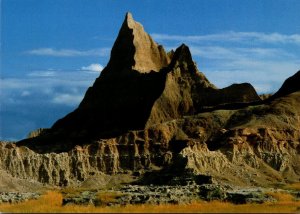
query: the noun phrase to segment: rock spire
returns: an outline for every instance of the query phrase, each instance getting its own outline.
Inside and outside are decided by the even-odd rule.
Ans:
[[[145,32],[143,26],[139,23],[134,20],[131,13],[128,12],[123,23],[116,40],[112,48],[110,61],[108,65],[112,67],[114,72],[121,72],[127,69],[132,69],[138,71],[142,73],[147,73],[152,70],[157,72],[162,68],[168,65],[169,59],[163,47],[154,42],[148,33]]]

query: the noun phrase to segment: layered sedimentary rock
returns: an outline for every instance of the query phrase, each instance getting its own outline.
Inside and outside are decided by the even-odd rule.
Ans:
[[[57,153],[38,154],[26,147],[18,147],[14,144],[8,143],[0,143],[0,168],[5,170],[15,177],[23,179],[32,179],[44,183],[64,186],[77,183],[78,182],[83,181],[90,176],[97,175],[102,173],[113,174],[121,171],[120,166],[119,155],[115,140],[109,140],[98,142],[83,147],[77,146],[73,149],[71,151],[57,154]]]
[[[25,147],[17,147],[11,144],[1,144],[0,155],[0,166],[16,177],[34,179],[41,182],[59,185],[65,185],[84,180],[90,176],[98,174],[102,172],[112,174],[128,171],[150,170],[156,167],[172,166],[177,161],[179,155],[184,164],[186,169],[191,169],[196,174],[208,175],[220,180],[238,183],[264,184],[287,180],[294,181],[299,179],[300,169],[299,165],[300,161],[300,130],[299,109],[290,107],[300,103],[300,92],[295,92],[288,96],[272,102],[270,106],[262,105],[239,110],[220,110],[210,113],[204,113],[156,125],[140,131],[133,131],[109,140],[103,140],[82,147],[78,146],[67,153],[58,153],[38,154]],[[288,114],[297,116],[288,118]]]
[[[30,138],[14,144],[0,144],[0,168],[17,177],[37,180],[44,183],[59,185],[66,185],[82,181],[91,176],[103,173],[109,174],[138,172],[138,174],[160,169],[164,172],[178,175],[182,172],[187,171],[202,175],[211,176],[223,182],[263,184],[287,180],[297,180],[300,176],[299,162],[300,115],[299,72],[285,82],[279,92],[263,102],[249,83],[235,84],[219,90],[197,69],[188,47],[183,45],[168,54],[145,32],[140,24],[134,21],[131,14],[127,14],[112,50],[109,63],[95,82],[87,91],[84,98],[77,109],[56,122],[49,130],[33,133]]]
[[[183,163],[185,169],[191,170],[196,174],[207,175],[226,182],[240,184],[255,184],[259,185],[289,180],[294,181],[299,179],[300,169],[299,165],[300,161],[300,128],[300,111],[297,107],[300,103],[300,92],[294,92],[288,96],[275,100],[269,105],[258,105],[239,110],[221,110],[203,113],[168,122],[155,125],[140,131],[132,131],[112,139],[99,141],[82,147],[78,146],[67,153],[57,153],[38,154],[25,147],[17,147],[10,144],[2,144],[0,159],[0,166],[16,177],[34,179],[42,182],[59,185],[65,185],[82,181],[89,177],[103,172],[111,174],[129,171],[146,171],[167,166],[177,168]]]

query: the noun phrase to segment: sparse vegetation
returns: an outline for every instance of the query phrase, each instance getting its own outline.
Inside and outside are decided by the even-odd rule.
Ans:
[[[279,203],[286,202],[290,202],[294,201],[294,197],[290,194],[282,192],[271,192],[267,194],[269,195],[276,199]]]
[[[300,191],[300,182],[295,183],[289,184],[284,187],[285,189],[289,189],[293,190]]]
[[[123,195],[122,193],[112,192],[98,192],[96,195],[96,201],[95,205],[98,206],[106,206],[110,204],[111,203],[115,203],[117,200],[117,198],[122,196]]]
[[[248,213],[252,212],[257,213],[259,212],[264,213],[273,213],[277,212],[288,213],[299,211],[300,205],[300,201],[295,201],[292,196],[284,193],[275,193],[272,195],[280,201],[275,203],[255,204],[234,205],[230,203],[215,201],[210,202],[196,201],[190,204],[182,204],[176,205],[172,204],[160,205],[133,205],[109,207],[105,207],[89,205],[85,206],[81,205],[70,205],[62,206],[62,201],[63,197],[61,193],[53,191],[49,191],[37,200],[32,200],[16,204],[0,204],[0,212],[12,212],[37,213],[41,212],[45,213],[50,212],[87,213],[89,212],[126,213],[134,212],[139,213],[147,212],[148,213],[154,212],[155,213],[165,212],[172,213],[192,212],[199,213],[220,212],[225,213],[229,212],[234,213]],[[99,195],[100,200],[108,201],[112,200],[118,195],[112,195],[108,194],[106,197],[104,193]]]
[[[78,195],[83,192],[86,191],[93,191],[93,189],[84,188],[80,187],[81,188],[77,187],[78,188],[71,187],[67,187],[63,189],[62,188],[61,192],[64,196],[65,195],[71,196]]]

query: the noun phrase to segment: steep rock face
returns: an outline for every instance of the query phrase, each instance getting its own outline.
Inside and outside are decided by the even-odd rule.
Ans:
[[[98,138],[115,136],[128,130],[143,129],[150,113],[151,107],[163,89],[165,76],[161,73],[153,72],[146,74],[142,74],[132,70],[127,76],[117,76],[113,78],[109,78],[101,75],[96,81],[93,87],[89,89],[80,105],[75,111],[58,121],[53,125],[52,130],[61,130],[66,133],[72,133],[85,131],[84,137],[88,136]]]
[[[169,62],[169,58],[164,50],[162,46],[159,45],[154,42],[150,35],[145,32],[143,26],[139,23],[135,21],[130,13],[127,13],[124,21],[121,28],[118,36],[115,42],[111,52],[111,56],[110,60],[108,64],[109,69],[108,69],[103,72],[104,74],[109,73],[117,72],[119,74],[125,70],[134,70],[138,71],[142,73],[149,73],[150,71],[154,71],[158,72],[162,68],[167,66]]]
[[[199,71],[192,59],[192,57],[188,47],[183,43],[175,52],[167,72],[164,89],[161,94],[155,102],[151,110],[150,116],[147,122],[146,127],[159,123],[189,115],[196,114],[209,107],[227,104],[246,103],[254,102],[260,100],[254,88],[249,83],[239,84],[234,84],[228,87],[222,89],[218,89],[208,81],[204,74]]]
[[[195,113],[199,110],[195,104],[198,95],[199,89],[204,89],[208,88],[214,91],[215,86],[208,81],[204,74],[200,73],[192,59],[191,54],[188,47],[182,44],[175,52],[171,62],[167,70],[164,87],[164,89],[158,98],[153,105],[149,118],[147,122],[147,127],[151,125],[182,117],[184,115],[190,115]]]
[[[143,129],[149,116],[151,108],[154,102],[161,93],[163,89],[165,80],[165,73],[159,71],[169,63],[169,58],[162,47],[156,44],[148,34],[144,30],[141,24],[134,21],[131,14],[127,13],[117,38],[112,49],[109,63],[96,80],[93,86],[89,88],[82,102],[76,110],[54,124],[52,129],[57,131],[61,130],[66,133],[85,132],[85,137],[88,136],[92,138],[109,137],[117,135],[133,129]]]

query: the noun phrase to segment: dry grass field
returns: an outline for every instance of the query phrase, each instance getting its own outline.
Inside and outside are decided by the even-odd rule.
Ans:
[[[286,189],[290,189],[298,191],[300,191],[300,181],[299,183],[295,183],[286,185],[285,187]]]
[[[209,202],[199,201],[190,204],[178,205],[129,205],[121,207],[108,207],[88,205],[90,206],[70,205],[62,206],[62,200],[63,198],[61,193],[54,191],[49,191],[37,200],[32,200],[16,204],[0,204],[0,212],[13,212],[36,213],[42,212],[43,213],[51,212],[68,213],[87,213],[91,212],[100,213],[141,213],[145,212],[150,213],[161,213],[165,212],[172,213],[182,213],[186,212],[193,213],[200,213],[202,212],[207,213],[211,212],[234,213],[276,213],[280,212],[285,213],[290,213],[299,212],[300,208],[300,201],[295,201],[291,195],[282,193],[269,193],[279,201],[275,203],[255,204],[234,205],[234,204],[216,201]]]

